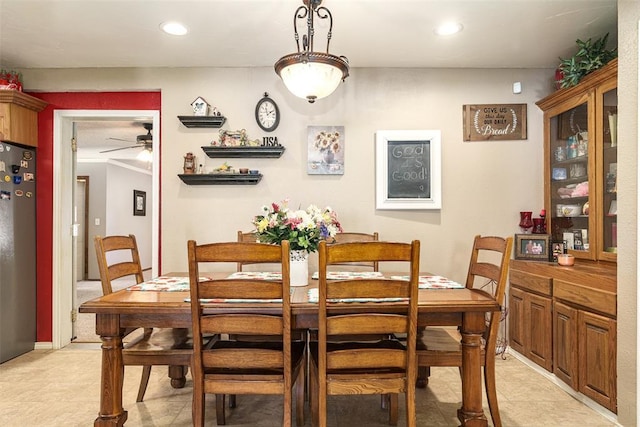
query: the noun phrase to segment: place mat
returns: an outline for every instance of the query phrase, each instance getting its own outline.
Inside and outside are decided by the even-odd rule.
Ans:
[[[189,277],[180,277],[160,276],[144,282],[125,288],[129,291],[155,291],[174,292],[189,291]],[[208,278],[201,278],[201,280],[208,280]]]
[[[466,286],[441,276],[421,275],[419,278],[419,289],[462,289]],[[391,279],[400,280],[409,280],[409,276],[392,276]]]
[[[327,280],[337,280],[360,279],[379,278],[384,277],[383,273],[379,272],[370,271],[356,272],[338,271],[334,272],[327,272]],[[317,280],[319,277],[319,272],[315,271],[312,276],[312,279]]]
[[[281,272],[246,272],[237,272],[233,273],[226,278],[231,279],[240,279],[263,280],[267,280],[278,281],[282,280]]]
[[[408,298],[396,297],[390,297],[388,298],[351,298],[329,299],[328,302],[333,303],[369,303],[374,302],[378,303],[389,302],[404,302],[409,300]],[[308,301],[311,303],[318,303],[319,299],[319,288],[313,288],[308,290]]]

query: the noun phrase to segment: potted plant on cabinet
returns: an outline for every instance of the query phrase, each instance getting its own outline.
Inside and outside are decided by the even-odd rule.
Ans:
[[[560,64],[556,73],[556,84],[558,89],[571,87],[577,85],[582,78],[605,65],[613,59],[617,57],[617,48],[610,49],[606,49],[609,32],[604,36],[594,41],[590,37],[587,41],[576,40],[579,49],[574,56],[564,59],[560,58]]]

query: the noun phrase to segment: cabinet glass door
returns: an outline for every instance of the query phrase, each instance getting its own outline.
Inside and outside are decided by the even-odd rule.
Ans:
[[[550,210],[547,214],[550,218],[550,232],[553,242],[563,242],[568,251],[582,258],[594,258],[595,248],[590,245],[593,230],[590,219],[590,207],[589,176],[594,172],[590,170],[594,164],[592,160],[594,148],[589,149],[593,141],[589,132],[589,102],[585,102],[550,118],[549,152],[550,194]]]
[[[617,147],[618,143],[617,136],[617,88],[610,89],[606,88],[601,92],[597,92],[602,106],[601,129],[603,129],[601,152],[601,161],[599,165],[601,169],[602,182],[599,183],[602,195],[599,201],[602,213],[599,233],[602,237],[602,244],[599,250],[599,259],[616,260],[617,255]]]

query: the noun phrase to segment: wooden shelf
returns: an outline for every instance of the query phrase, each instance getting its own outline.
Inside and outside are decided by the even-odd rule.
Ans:
[[[178,118],[182,123],[185,127],[192,128],[219,128],[225,123],[226,119],[224,116],[178,116]]]
[[[180,174],[178,175],[183,182],[188,185],[256,185],[262,178],[263,174],[243,174],[221,173],[216,173],[212,174]]]
[[[248,147],[250,146],[234,147],[203,146],[202,149],[209,158],[239,158],[243,157],[248,158],[277,158],[281,157],[285,150],[284,146],[266,146]]]

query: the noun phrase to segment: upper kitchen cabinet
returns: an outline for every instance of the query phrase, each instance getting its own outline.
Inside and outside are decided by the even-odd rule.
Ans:
[[[15,90],[0,90],[0,140],[7,141],[34,147],[38,146],[38,136],[37,131],[38,127],[37,118],[37,113],[45,108],[47,103],[39,99]]]
[[[604,67],[586,76],[578,85],[557,91],[536,103],[544,113],[544,169],[545,207],[549,220],[548,229],[553,241],[564,241],[569,252],[581,259],[612,261],[617,261],[617,189],[616,185],[617,169],[617,58]]]

